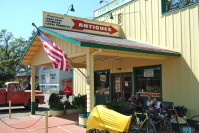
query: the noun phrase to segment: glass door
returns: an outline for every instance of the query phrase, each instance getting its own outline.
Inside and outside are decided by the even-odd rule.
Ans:
[[[113,94],[112,92],[113,96],[113,99],[118,99],[122,97],[122,75],[113,75]]]
[[[126,74],[124,75],[123,76],[123,99],[125,99],[125,101],[128,101],[129,98],[132,94],[132,85],[131,81],[132,83],[131,74]]]
[[[132,93],[132,88],[131,81],[132,83],[131,74],[122,74],[120,75],[113,75],[112,78],[112,86],[113,84],[112,93],[112,98],[115,99],[121,99],[119,98],[125,99],[126,102],[131,95]]]

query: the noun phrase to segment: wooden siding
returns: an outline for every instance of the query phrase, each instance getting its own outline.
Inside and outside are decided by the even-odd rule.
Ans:
[[[73,94],[75,94],[77,96],[79,94],[83,95],[87,93],[86,91],[88,86],[85,78],[80,71],[76,68],[74,68],[73,71]],[[80,68],[80,69],[86,76],[87,72],[86,74],[86,69],[84,68]]]
[[[62,39],[60,39],[54,36],[50,35],[48,37],[59,47],[66,53],[67,53],[68,58],[69,57],[72,57],[77,55],[80,56],[79,54],[81,53],[84,54],[86,50],[86,48],[84,47],[78,46],[69,42],[66,41]],[[43,48],[44,47],[40,47],[40,48],[37,53],[34,57],[31,64],[35,65],[39,65],[49,63],[50,61],[48,57]]]
[[[162,60],[134,59],[126,59],[103,62],[95,62],[95,70],[99,70],[110,69],[110,73],[131,72],[134,70],[131,68],[138,66],[142,66],[162,64],[162,75],[163,101],[170,101],[174,102],[174,105],[184,106],[188,108],[188,117],[195,115],[199,113],[199,81],[199,65],[197,57],[199,57],[199,25],[199,4],[193,5],[189,7],[176,11],[163,15],[161,15],[161,0],[136,0],[124,6],[112,11],[114,19],[112,20],[106,18],[106,22],[111,22],[117,24],[117,14],[121,13],[126,15],[123,15],[123,20],[121,36],[125,38],[142,42],[168,49],[175,50],[182,53],[181,57],[170,57],[166,60]],[[100,17],[102,18],[98,18],[99,21],[103,21],[105,17]],[[121,70],[117,70],[117,68],[122,68]]]
[[[185,62],[183,58],[175,57],[170,57],[169,59],[165,60],[146,59],[132,58],[117,60],[98,62],[94,63],[95,69],[96,70],[105,70],[109,69],[111,74],[112,73],[118,73],[133,72],[133,67],[145,66],[152,65],[162,65],[162,92],[163,100],[166,101],[174,102],[175,107],[176,106],[184,106],[188,108],[188,116],[191,116],[195,114],[198,114],[198,103],[199,99],[198,96],[199,92],[198,85],[199,87],[198,81],[198,77],[196,77],[194,73]],[[182,65],[183,67],[184,65],[184,69],[180,69]],[[116,69],[121,67],[121,70]],[[196,72],[199,74],[199,71]]]

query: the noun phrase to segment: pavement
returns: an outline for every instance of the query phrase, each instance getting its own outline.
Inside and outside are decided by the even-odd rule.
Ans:
[[[1,107],[0,114],[0,133],[46,133],[45,125],[46,123],[45,116],[46,115],[42,116],[49,107],[48,105],[48,101],[50,94],[45,94],[45,100],[46,104],[40,105],[38,111],[37,109],[34,115],[30,115],[30,111],[25,110],[24,107],[12,107],[12,111],[11,120],[8,116],[8,107]],[[50,116],[46,117],[48,118],[48,133],[86,133],[86,129],[79,126],[78,125],[78,115],[79,114],[76,113],[72,114],[67,114],[60,116],[56,117]],[[65,96],[64,96],[62,101],[66,100]],[[49,115],[49,110],[48,113]]]
[[[48,101],[50,94],[45,94],[45,100],[46,104],[40,105],[38,110],[36,110],[36,114],[32,115],[31,115],[29,111],[25,111],[23,107],[12,107],[12,110],[16,109],[15,113],[13,113],[11,118],[12,119],[8,118],[8,109],[2,110],[1,108],[0,123],[0,133],[47,133],[46,130],[45,125],[46,123],[45,116],[42,116],[49,107],[48,105]],[[48,125],[47,127],[48,133],[86,133],[86,129],[79,126],[78,125],[78,115],[79,114],[76,113],[72,114],[66,114],[58,117],[48,116]],[[160,131],[157,133],[168,133],[168,131]],[[63,97],[63,101],[67,100],[65,99],[67,98]],[[71,97],[70,100],[72,100]]]
[[[1,118],[0,121],[0,132],[3,133],[42,133],[46,132],[45,124],[46,124],[45,116],[43,116],[40,114],[34,114],[36,115],[32,115],[21,117],[14,117],[10,119],[8,118]],[[85,133],[86,131],[86,129],[78,126],[78,114],[76,113],[72,114],[63,115],[58,117],[47,117],[48,119],[48,124],[47,129],[49,133]]]

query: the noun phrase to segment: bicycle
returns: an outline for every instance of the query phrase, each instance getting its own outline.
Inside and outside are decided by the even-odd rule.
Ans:
[[[192,116],[190,120],[190,127],[191,127],[195,128],[195,132],[199,132],[199,115],[194,115],[196,116]]]
[[[170,118],[168,114],[168,109],[166,108],[161,108],[163,109],[155,110],[154,111],[153,115],[152,113],[152,117],[154,124],[154,125],[157,131],[159,130],[163,130],[163,132],[166,128],[169,132],[169,124]]]
[[[152,120],[152,118],[150,118],[148,113],[143,113],[135,112],[131,121],[131,122],[128,133],[156,133],[156,130]]]
[[[186,127],[185,131],[186,129],[185,133],[188,133],[189,129],[189,125],[186,119],[182,117],[186,116],[185,115],[186,109],[185,109],[183,105],[183,107],[177,106],[178,107],[173,107],[173,109],[168,109],[168,111],[173,111],[174,113],[174,114],[171,118],[169,122],[169,129],[170,133],[172,133],[176,131],[176,130],[178,131],[180,130],[180,126],[178,125],[184,126],[182,127]]]

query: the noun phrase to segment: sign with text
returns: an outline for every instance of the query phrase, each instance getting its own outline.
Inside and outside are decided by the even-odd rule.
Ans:
[[[71,30],[76,31],[89,33],[93,34],[97,34],[110,36],[119,37],[119,25],[102,22],[99,21],[86,19],[80,18],[64,15],[52,13],[47,12],[43,12],[43,26],[46,27],[54,28],[58,29]]]
[[[131,1],[135,1],[133,0],[115,0],[111,2],[100,8],[95,10],[94,13],[94,17],[97,17],[110,11],[117,8],[117,7],[121,7],[120,6],[125,4]]]
[[[154,77],[154,69],[144,69],[144,77]]]
[[[149,92],[151,93],[147,92],[136,92],[140,94],[140,96],[149,96],[149,95],[153,97],[160,97],[162,95],[159,93],[155,93]]]

